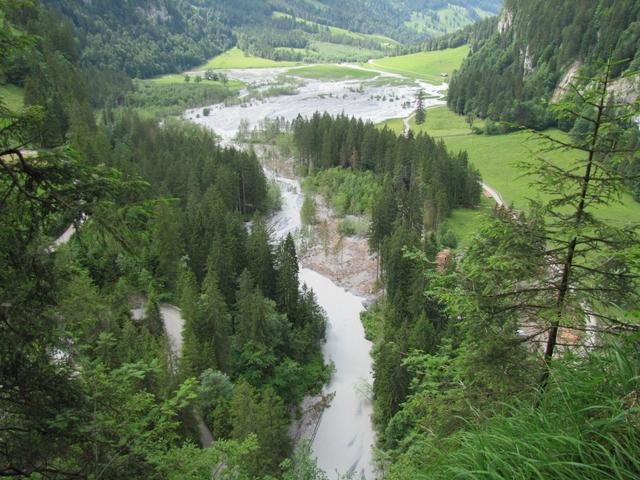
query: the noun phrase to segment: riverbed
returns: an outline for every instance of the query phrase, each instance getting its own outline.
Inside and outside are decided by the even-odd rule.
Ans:
[[[376,478],[373,462],[373,449],[375,437],[371,416],[373,412],[371,393],[373,361],[370,355],[372,344],[366,340],[360,316],[364,308],[364,299],[340,287],[330,279],[311,269],[301,268],[300,281],[313,289],[328,318],[327,338],[323,348],[324,360],[336,367],[331,382],[324,388],[323,397],[332,399],[319,421],[306,436],[310,440],[319,465],[332,480],[349,473],[371,480]],[[185,111],[184,118],[211,129],[220,136],[222,145],[232,145],[241,122],[246,121],[250,130],[266,118],[282,118],[291,121],[300,115],[309,117],[316,112],[327,112],[333,115],[344,114],[377,123],[394,118],[407,118],[414,109],[416,96],[421,89],[426,94],[425,107],[444,104],[443,95],[448,85],[436,86],[390,73],[377,72],[369,79],[330,81],[295,77],[295,69],[270,68],[266,69],[232,70],[227,72],[229,78],[243,81],[256,91],[272,85],[285,75],[294,77],[297,90],[294,94],[257,99],[246,96],[240,103],[232,105],[219,104],[208,107],[208,115],[204,115],[204,108]],[[269,220],[275,241],[299,230],[303,197],[298,180],[274,175],[266,172],[279,183],[282,194],[282,209]]]
[[[447,84],[434,85],[418,80],[408,79],[396,74],[376,71],[374,78],[330,81],[296,77],[296,68],[268,68],[264,69],[228,70],[228,78],[243,81],[254,89],[260,89],[277,83],[279,78],[286,76],[294,79],[298,85],[296,94],[269,97],[262,99],[253,99],[247,96],[239,104],[227,106],[223,103],[208,106],[208,116],[204,116],[204,108],[192,109],[185,112],[184,118],[212,129],[220,136],[223,144],[230,145],[242,121],[247,121],[250,129],[254,128],[263,118],[283,118],[291,122],[299,115],[310,117],[316,112],[327,112],[333,115],[344,114],[376,123],[395,118],[403,118],[409,116],[415,108],[416,96],[421,89],[425,94],[424,108],[445,104],[443,97]],[[352,68],[368,70],[354,65],[346,65]]]
[[[323,395],[332,397],[329,407],[325,409],[318,424],[306,436],[312,443],[312,449],[318,460],[318,464],[332,480],[340,474],[355,472],[358,479],[362,473],[369,480],[375,479],[372,454],[375,437],[371,419],[373,411],[371,398],[372,372],[371,343],[365,339],[364,329],[360,320],[360,312],[364,310],[364,299],[353,294],[340,287],[328,278],[310,269],[301,268],[299,279],[315,292],[318,302],[325,310],[328,320],[326,341],[322,350],[326,362],[333,364],[335,370],[330,383],[323,389]],[[298,181],[267,173],[277,181],[282,192],[282,209],[269,220],[275,239],[280,239],[300,228],[300,210],[303,198]]]

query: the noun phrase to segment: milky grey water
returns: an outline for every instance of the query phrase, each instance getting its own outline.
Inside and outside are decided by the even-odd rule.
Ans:
[[[309,269],[301,269],[300,279],[314,290],[320,303],[327,313],[329,320],[327,335],[327,341],[323,347],[325,360],[334,364],[335,372],[329,385],[324,389],[325,393],[336,392],[329,408],[324,412],[312,446],[320,467],[332,478],[337,478],[338,473],[363,473],[368,480],[374,479],[372,455],[375,438],[371,418],[373,411],[371,399],[372,370],[371,343],[365,339],[364,330],[359,317],[363,308],[363,299],[356,296],[335,285],[331,280]]]
[[[371,343],[366,340],[359,313],[363,310],[363,299],[348,292],[317,272],[303,268],[300,273],[300,280],[314,290],[328,317],[327,341],[323,346],[324,359],[335,366],[335,372],[330,383],[324,389],[325,394],[335,393],[331,404],[323,413],[312,444],[319,466],[333,479],[344,473],[364,474],[368,480],[375,479],[375,471],[372,461],[375,438],[371,417],[372,413],[371,391],[372,375]],[[430,97],[425,102],[426,107],[444,104],[442,96],[448,85],[435,86],[422,82],[403,79],[397,74],[379,73],[376,78],[365,80],[331,81],[303,80],[296,94],[258,100],[246,99],[244,104],[228,106],[221,104],[211,106],[209,115],[204,117],[202,109],[195,109],[185,112],[184,118],[212,129],[221,137],[223,144],[231,145],[242,120],[247,120],[251,129],[265,118],[283,117],[293,121],[298,115],[309,116],[317,111],[338,114],[342,113],[375,122],[406,117],[415,109],[415,96],[421,89]],[[289,233],[295,233],[300,227],[300,214],[303,198],[298,181],[274,176],[282,190],[283,208],[269,220],[275,238],[283,238]],[[238,79],[258,88],[274,81],[288,69],[267,69],[233,70],[228,72],[230,79]],[[288,73],[295,75],[295,68]]]
[[[232,70],[228,72],[230,78],[240,80],[257,88],[276,82],[280,75],[286,74],[295,78],[301,83],[296,94],[271,97],[260,100],[247,98],[245,102],[237,105],[226,106],[222,103],[210,106],[208,116],[203,115],[203,108],[186,110],[184,117],[196,123],[207,126],[221,136],[223,143],[230,144],[243,120],[247,120],[251,130],[263,119],[281,117],[290,121],[295,119],[299,114],[307,117],[318,111],[337,115],[342,113],[376,123],[389,119],[407,117],[415,110],[416,96],[419,90],[423,90],[428,97],[424,103],[425,107],[445,104],[442,96],[448,86],[444,84],[435,86],[421,81],[405,79],[399,74],[378,72],[375,78],[367,79],[336,81],[325,81],[295,77],[295,69],[279,68]],[[366,69],[356,66],[350,68]]]
[[[322,349],[325,361],[334,365],[335,371],[330,382],[324,389],[324,394],[335,394],[330,405],[323,413],[311,447],[318,460],[318,465],[332,478],[337,478],[339,474],[354,472],[364,474],[368,480],[375,478],[372,460],[372,449],[375,439],[371,418],[372,408],[370,389],[373,380],[372,375],[371,343],[365,339],[364,330],[360,320],[360,313],[364,308],[363,299],[348,292],[317,272],[304,268],[300,272],[299,280],[314,290],[319,303],[326,311],[328,319],[327,340]],[[271,218],[270,223],[275,238],[281,238],[300,229],[300,210],[303,198],[298,181],[275,176],[282,192],[283,208]]]

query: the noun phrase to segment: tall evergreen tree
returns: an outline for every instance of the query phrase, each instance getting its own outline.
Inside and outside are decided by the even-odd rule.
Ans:
[[[284,241],[279,246],[277,258],[277,301],[280,311],[286,314],[290,322],[298,327],[299,282],[298,278],[299,268],[294,241],[292,235],[288,234]]]
[[[219,289],[217,273],[212,269],[204,279],[202,287],[202,293],[200,298],[199,313],[203,325],[201,335],[205,338],[211,337],[213,341],[216,362],[215,363],[220,370],[224,372],[229,372],[231,363],[230,354],[231,318]]]
[[[273,255],[269,241],[269,236],[264,218],[259,216],[255,217],[247,243],[247,267],[257,287],[261,289],[262,293],[269,298],[275,299],[275,277],[274,260]]]
[[[417,101],[415,113],[415,120],[417,125],[421,125],[425,122],[426,118],[426,112],[424,107],[424,103],[425,95],[424,90],[419,90],[416,96]]]

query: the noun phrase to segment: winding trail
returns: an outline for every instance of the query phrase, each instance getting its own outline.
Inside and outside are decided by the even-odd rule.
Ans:
[[[184,320],[178,307],[167,303],[162,303],[159,307],[165,330],[169,340],[170,346],[170,362],[172,370],[176,370],[176,360],[180,357],[182,348],[182,332],[184,325]],[[195,413],[201,446],[205,448],[211,446],[213,442],[213,438],[211,433],[199,414]],[[72,224],[50,245],[49,251],[54,252],[61,246],[69,242],[76,232],[76,227]],[[135,308],[130,310],[131,317],[136,321],[144,317],[144,308]],[[81,223],[85,222],[84,218]]]
[[[484,191],[486,192],[494,199],[498,206],[503,207],[506,205],[506,204],[503,198],[499,192],[492,188],[488,185],[482,181],[481,185],[482,185]]]

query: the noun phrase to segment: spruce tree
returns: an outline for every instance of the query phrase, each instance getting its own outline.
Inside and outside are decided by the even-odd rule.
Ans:
[[[154,286],[151,284],[147,290],[147,299],[144,310],[144,322],[147,329],[155,336],[160,336],[164,334],[164,326],[157,297]]]
[[[262,473],[279,473],[279,466],[284,459],[291,453],[291,441],[288,431],[290,420],[288,412],[281,398],[278,397],[273,389],[269,386],[262,391],[257,411],[255,430],[258,439],[261,469]]]
[[[616,95],[611,93],[612,71],[620,62],[608,61],[596,76],[581,79],[582,85],[570,85],[573,96],[556,107],[560,115],[572,117],[585,123],[587,129],[567,140],[544,134],[538,135],[548,146],[544,155],[523,165],[526,172],[534,177],[534,185],[551,198],[540,208],[546,220],[544,233],[547,244],[548,278],[542,280],[539,288],[554,298],[549,312],[540,312],[548,324],[548,331],[544,354],[546,367],[542,380],[543,386],[548,377],[550,364],[555,353],[559,330],[563,327],[570,329],[586,329],[587,335],[595,336],[598,330],[609,331],[635,327],[605,313],[612,305],[634,306],[638,304],[637,282],[640,265],[633,251],[638,242],[637,226],[620,228],[598,214],[597,207],[619,201],[626,184],[615,169],[623,158],[635,155],[635,141],[637,130],[631,119],[639,114],[637,106],[618,102]],[[569,168],[563,168],[548,158],[548,153],[570,149],[576,156]],[[589,318],[598,318],[593,326]]]
[[[199,305],[199,315],[201,324],[199,336],[204,340],[212,340],[215,359],[215,364],[217,368],[224,372],[229,372],[231,364],[230,353],[231,319],[219,288],[217,273],[212,268],[207,274],[203,282],[201,295]]]
[[[292,235],[288,234],[284,241],[280,244],[277,259],[277,302],[279,310],[286,314],[291,323],[298,326],[299,282],[298,278],[299,268],[294,241]]]
[[[416,96],[417,102],[415,113],[415,121],[417,125],[421,125],[425,122],[426,118],[426,112],[424,106],[424,102],[425,94],[423,90],[419,90]]]
[[[261,217],[255,217],[247,243],[247,267],[255,283],[268,298],[275,299],[275,272],[273,255],[269,241],[270,240],[265,220]]]

